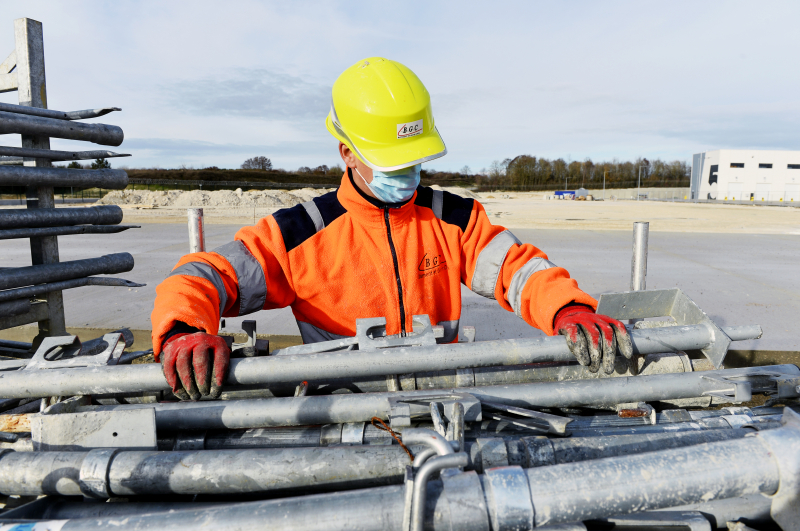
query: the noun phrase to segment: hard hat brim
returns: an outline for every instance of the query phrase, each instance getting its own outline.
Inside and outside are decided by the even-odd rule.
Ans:
[[[357,143],[353,141],[348,136],[333,120],[330,113],[326,119],[326,127],[333,136],[348,146],[364,164],[374,170],[386,172],[398,170],[437,159],[447,154],[447,149],[438,131],[435,127],[429,132],[404,140],[401,145],[390,145],[371,143],[362,139]]]

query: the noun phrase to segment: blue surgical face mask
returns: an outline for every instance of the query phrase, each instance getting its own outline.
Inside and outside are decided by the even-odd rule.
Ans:
[[[356,168],[359,175],[368,187],[378,199],[386,203],[398,203],[406,201],[412,197],[420,182],[420,177],[421,163],[417,165],[390,172],[381,172],[373,169],[373,179],[371,183],[367,182]]]

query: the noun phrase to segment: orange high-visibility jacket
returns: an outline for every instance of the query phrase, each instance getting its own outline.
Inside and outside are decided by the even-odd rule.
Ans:
[[[456,341],[461,310],[461,283],[516,315],[552,336],[554,315],[564,306],[573,302],[596,307],[596,301],[580,289],[565,269],[555,266],[539,248],[521,242],[509,231],[490,222],[480,202],[420,186],[411,200],[401,205],[387,205],[367,196],[357,188],[348,169],[338,190],[291,208],[283,209],[237,232],[235,240],[212,251],[185,255],[158,288],[152,317],[154,351],[158,357],[165,337],[178,322],[216,335],[221,316],[239,316],[261,310],[291,306],[305,343],[356,335],[355,322],[357,318],[386,317],[386,334],[412,332],[412,316],[427,313],[432,323],[445,327],[443,342]]]

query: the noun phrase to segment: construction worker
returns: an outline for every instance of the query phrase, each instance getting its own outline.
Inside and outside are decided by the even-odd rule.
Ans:
[[[326,121],[327,130],[339,141],[339,154],[347,167],[338,190],[263,218],[254,226],[239,229],[234,241],[212,251],[185,255],[158,288],[152,318],[154,352],[171,387],[178,398],[197,400],[202,394],[218,398],[231,356],[226,343],[217,335],[220,316],[239,316],[265,309],[291,307],[305,344],[355,335],[356,318],[385,317],[387,335],[412,332],[412,316],[424,313],[445,330],[440,342],[456,342],[461,310],[461,283],[548,334],[564,334],[572,354],[592,371],[612,372],[617,351],[630,359],[633,351],[623,323],[595,313],[596,300],[581,290],[566,270],[549,261],[544,252],[529,244],[523,244],[509,231],[490,222],[480,202],[419,185],[421,165],[446,154],[446,148],[435,126],[428,91],[412,71],[400,63],[373,56],[346,69],[333,84],[331,109]]]

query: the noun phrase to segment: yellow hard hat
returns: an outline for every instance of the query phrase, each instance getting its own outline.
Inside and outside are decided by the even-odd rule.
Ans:
[[[435,126],[430,101],[430,96],[424,85],[412,71],[400,63],[379,57],[370,57],[346,69],[333,84],[331,109],[326,121],[326,127],[333,136],[348,146],[362,162],[372,169],[385,172],[397,170],[432,160],[445,155],[447,150]]]

